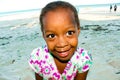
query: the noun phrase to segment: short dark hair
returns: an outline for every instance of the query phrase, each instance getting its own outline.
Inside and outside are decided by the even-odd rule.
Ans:
[[[57,10],[56,9],[61,7],[62,8],[70,9],[74,14],[75,20],[76,23],[78,28],[80,28],[80,24],[78,16],[78,13],[75,7],[69,3],[68,2],[60,1],[56,1],[48,3],[43,9],[42,9],[39,20],[40,20],[41,29],[43,32],[43,25],[44,27],[43,22],[43,18],[46,14],[48,12],[53,10]]]

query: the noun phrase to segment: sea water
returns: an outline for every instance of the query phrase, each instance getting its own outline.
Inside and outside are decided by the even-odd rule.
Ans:
[[[75,6],[79,13],[81,9],[84,8],[89,8],[87,7],[92,8],[106,7],[107,7],[109,10],[110,6],[111,5],[114,7],[115,4],[118,6],[120,6],[120,3],[111,3],[111,4],[99,4],[87,5],[80,5],[82,4],[78,5],[75,5]],[[27,12],[33,12],[38,11],[36,12],[41,11],[41,8],[36,8],[38,9],[34,9],[22,10],[13,11],[5,12],[0,12],[0,17],[2,17],[8,15],[21,14]]]

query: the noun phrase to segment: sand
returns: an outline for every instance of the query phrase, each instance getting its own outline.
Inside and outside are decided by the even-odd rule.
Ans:
[[[86,12],[86,10],[80,13],[79,14],[81,26],[81,32],[79,38],[79,46],[80,46],[86,49],[91,52],[93,59],[93,64],[90,70],[88,75],[87,80],[120,80],[120,12],[113,12],[105,11],[105,14],[104,11],[106,9],[101,8],[103,9],[97,9],[102,11],[97,11],[93,13],[94,10],[89,11],[89,13]],[[44,41],[41,34],[40,29],[38,17],[39,16],[38,11],[37,13],[30,15],[23,16],[23,14],[15,15],[11,15],[4,17],[0,18],[0,80],[34,80],[34,73],[29,66],[28,63],[29,56],[32,50],[37,47],[40,46],[44,45]],[[20,15],[22,16],[24,17],[20,17]]]

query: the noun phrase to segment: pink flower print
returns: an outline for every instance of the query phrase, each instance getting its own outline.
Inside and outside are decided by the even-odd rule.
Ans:
[[[79,56],[77,54],[76,59],[79,59]]]
[[[43,61],[44,65],[46,62],[44,59]]]
[[[73,73],[74,78],[75,77],[77,73],[77,71]]]
[[[72,62],[70,61],[67,63],[66,70],[69,70],[72,65]]]
[[[63,73],[66,74],[67,72],[68,71],[64,70]]]
[[[73,75],[67,75],[67,80],[71,80],[72,76]]]
[[[45,55],[45,59],[48,59],[48,55]]]
[[[82,54],[82,53],[84,50],[85,49],[80,49],[80,53],[78,54]]]
[[[30,60],[30,64],[34,63],[33,62],[33,60]]]
[[[44,50],[47,54],[49,51],[47,47],[45,47]]]
[[[39,64],[39,61],[37,60],[33,61],[35,60],[30,60],[30,64]]]
[[[41,65],[41,66],[45,64],[47,62],[43,60],[40,60],[39,65]]]
[[[36,53],[37,56],[39,56],[39,53],[40,49],[38,49]]]
[[[54,66],[53,68],[52,64],[50,64],[51,69],[54,70]]]
[[[60,74],[58,74],[55,72],[54,74],[53,72],[53,77],[54,75],[57,79],[58,80],[60,79]]]
[[[87,59],[89,59],[89,57],[87,56],[84,57]]]
[[[83,66],[83,71],[86,71],[89,67],[90,66],[87,65]]]
[[[67,75],[67,80],[74,80],[72,79],[76,76],[76,72],[74,72],[70,75]]]
[[[43,74],[48,75],[49,75],[51,70],[50,69],[48,66],[45,66],[42,70]]]

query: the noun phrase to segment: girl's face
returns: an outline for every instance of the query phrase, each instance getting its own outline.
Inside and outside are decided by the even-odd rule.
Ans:
[[[54,56],[54,57],[60,61],[67,61],[71,58],[75,51],[78,43],[78,36],[80,31],[77,27],[74,21],[75,21],[74,17],[71,11],[66,9],[59,9],[55,11],[51,11],[47,12],[43,19],[43,35],[46,42],[49,50]]]

